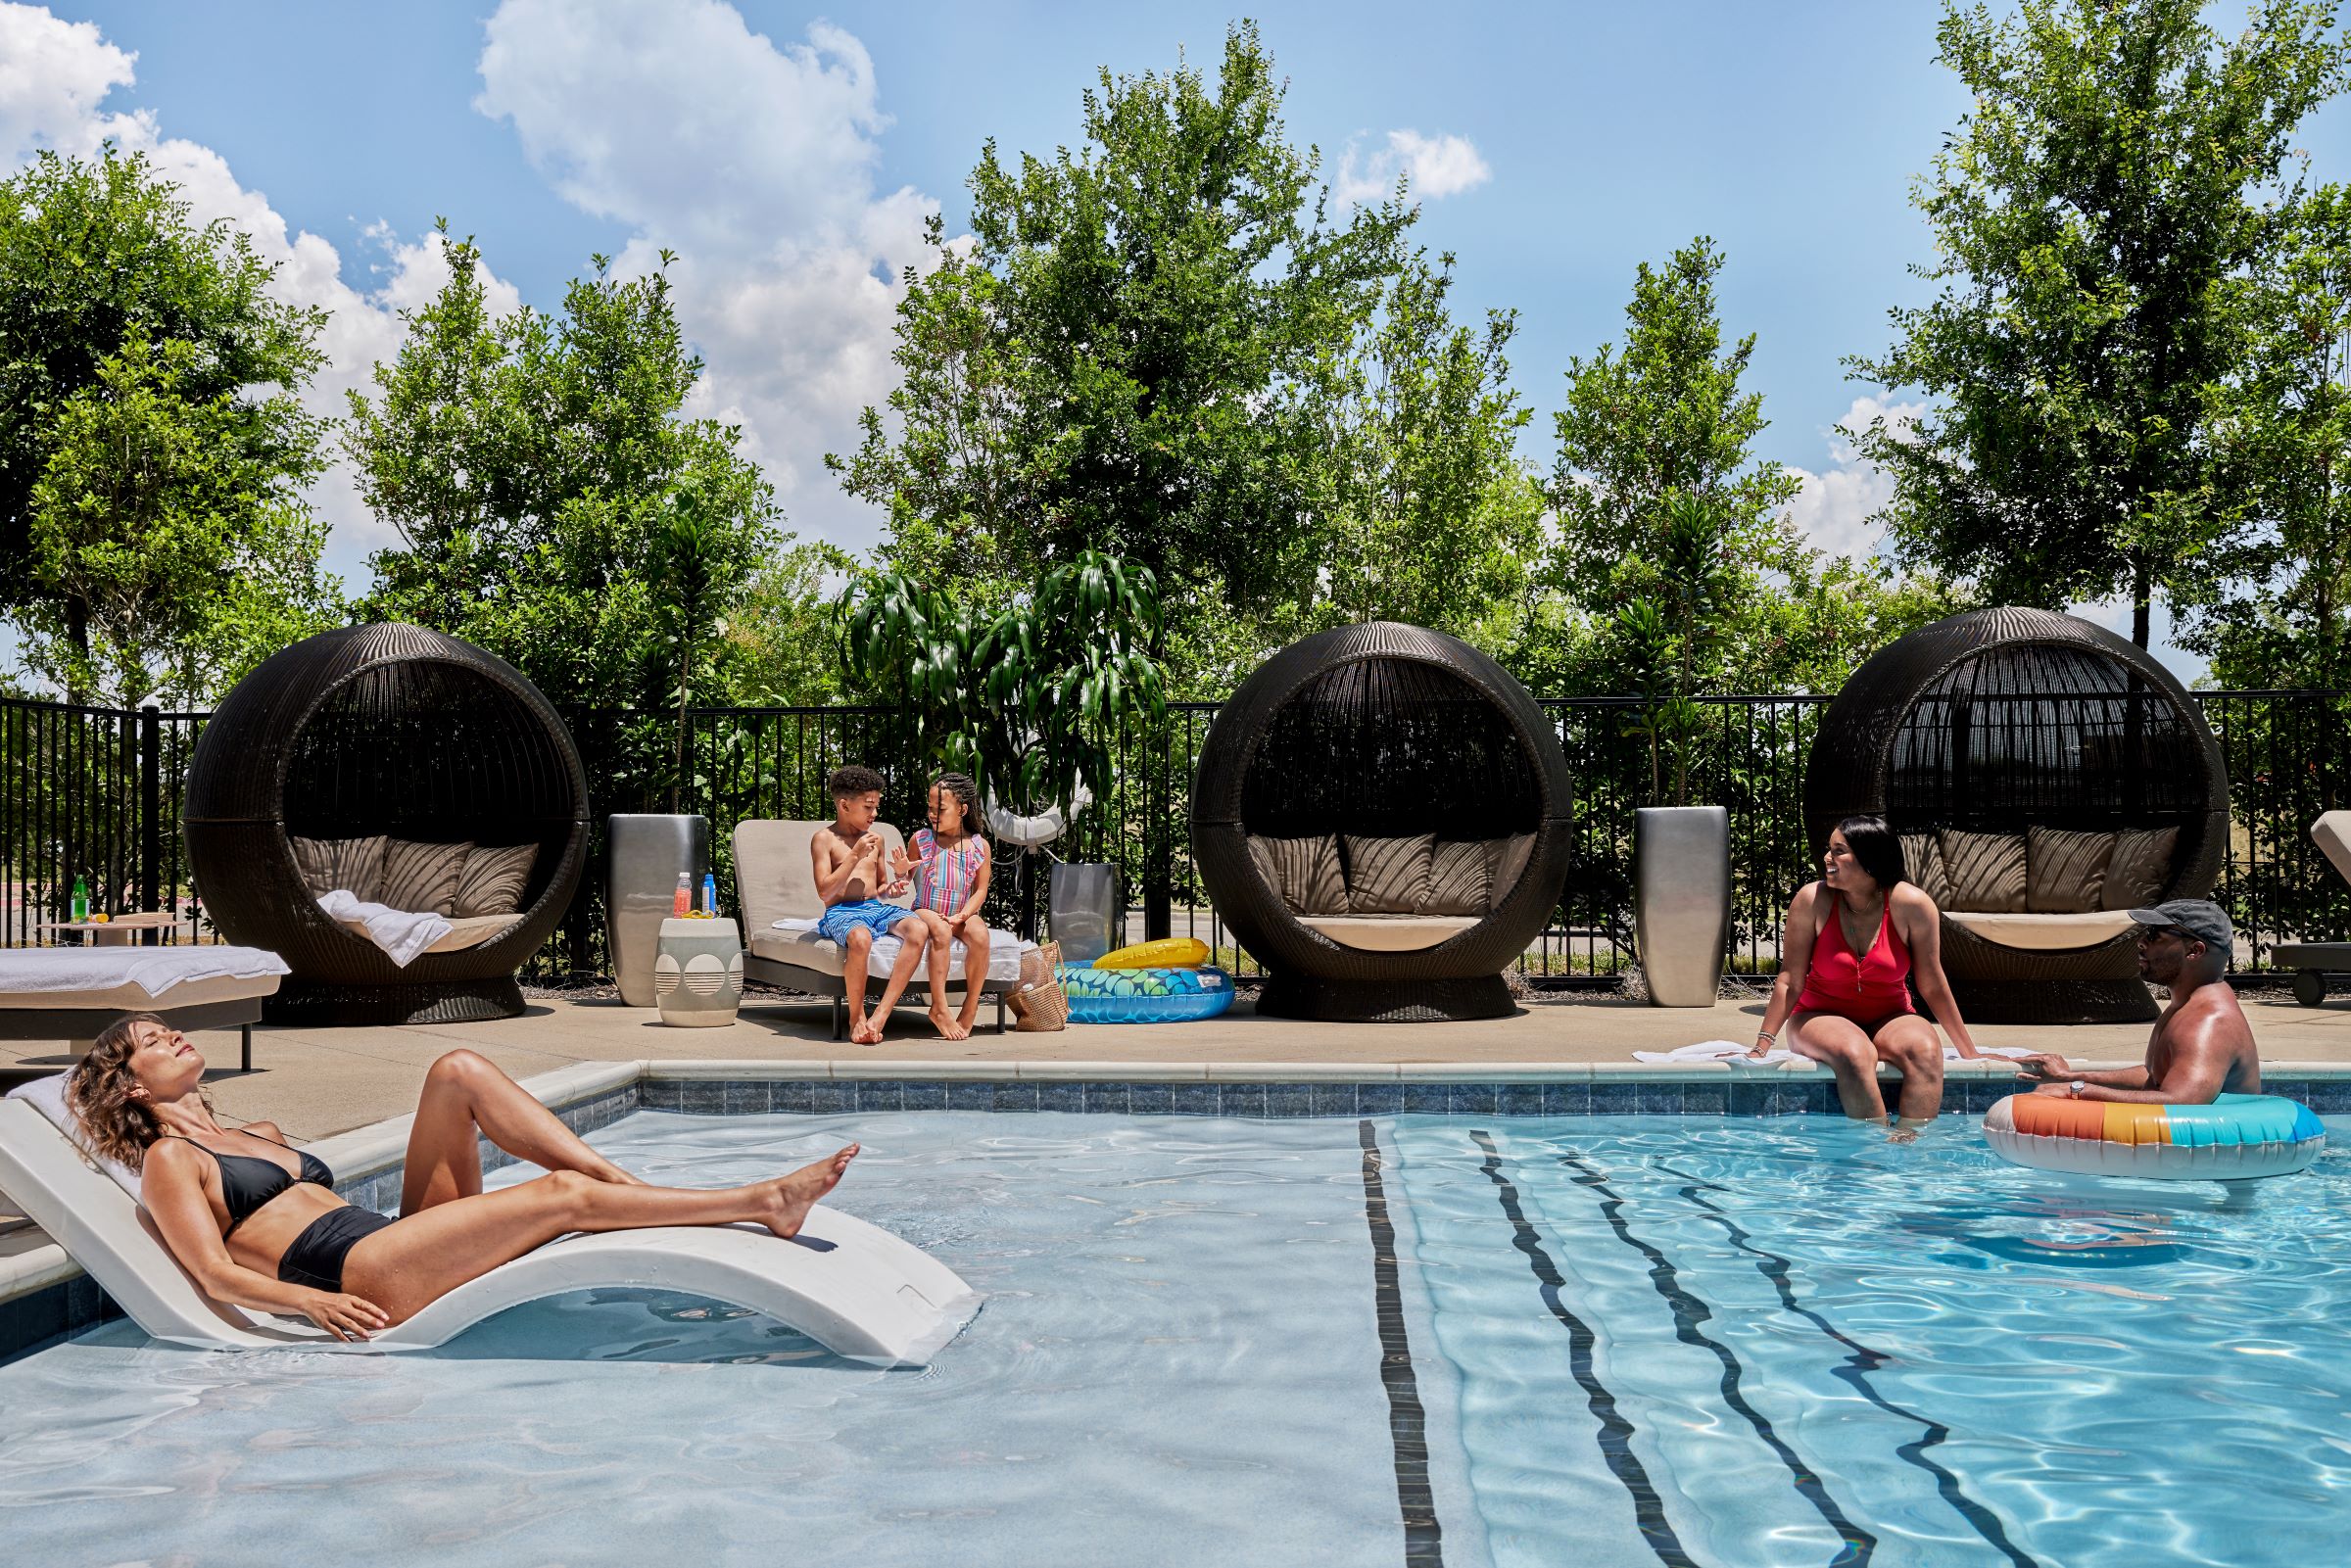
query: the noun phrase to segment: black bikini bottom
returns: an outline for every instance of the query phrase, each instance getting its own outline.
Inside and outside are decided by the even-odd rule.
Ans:
[[[343,1291],[342,1272],[346,1257],[359,1242],[395,1222],[390,1217],[360,1207],[346,1206],[324,1212],[299,1235],[282,1257],[278,1271],[279,1280],[334,1293]]]

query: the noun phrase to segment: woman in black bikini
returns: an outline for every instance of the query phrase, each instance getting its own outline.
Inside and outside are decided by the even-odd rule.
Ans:
[[[408,1145],[400,1219],[350,1206],[331,1191],[332,1172],[312,1155],[290,1150],[269,1121],[224,1129],[201,1088],[204,1060],[185,1037],[153,1016],[135,1015],[109,1027],[68,1077],[67,1098],[97,1150],[142,1172],[143,1204],[177,1260],[214,1298],[262,1311],[303,1314],[338,1339],[355,1340],[404,1320],[448,1292],[568,1232],[755,1222],[790,1238],[859,1152],[855,1144],[781,1179],[717,1190],[652,1188],[602,1158],[485,1058],[464,1049],[442,1056],[428,1071]],[[551,1173],[494,1193],[484,1193],[476,1134]]]

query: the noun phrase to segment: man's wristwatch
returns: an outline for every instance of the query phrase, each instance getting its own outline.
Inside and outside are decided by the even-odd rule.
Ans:
[[[2072,1097],[2078,1099],[2084,1095],[2087,1086],[2084,1080],[2074,1079],[2069,1082],[2069,1092]]]

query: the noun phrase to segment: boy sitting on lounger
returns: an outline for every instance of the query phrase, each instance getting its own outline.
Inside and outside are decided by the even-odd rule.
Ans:
[[[873,769],[851,765],[835,770],[828,783],[836,807],[836,819],[810,840],[816,887],[826,908],[817,926],[819,934],[841,947],[851,1041],[868,1046],[881,1043],[888,1017],[924,960],[930,929],[919,914],[886,900],[905,890],[906,881],[888,876],[883,837],[873,830],[886,781]],[[870,1019],[865,1007],[869,958],[875,939],[885,935],[897,936],[901,945],[883,994]]]

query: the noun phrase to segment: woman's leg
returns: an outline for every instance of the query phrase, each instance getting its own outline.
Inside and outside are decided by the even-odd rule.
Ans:
[[[1933,1024],[1917,1014],[1903,1014],[1882,1022],[1874,1032],[1873,1044],[1878,1059],[1894,1067],[1902,1074],[1897,1106],[1902,1119],[1922,1123],[1938,1115],[1943,1097],[1943,1064],[1942,1043]]]
[[[573,1170],[605,1182],[632,1184],[639,1180],[600,1155],[496,1066],[475,1052],[459,1049],[441,1056],[429,1069],[414,1117],[406,1158],[402,1212],[408,1215],[482,1190],[477,1132],[510,1155],[549,1170]]]
[[[1828,1065],[1834,1071],[1841,1104],[1847,1117],[1883,1122],[1887,1112],[1876,1079],[1877,1052],[1869,1036],[1857,1024],[1840,1015],[1821,1012],[1798,1012],[1784,1028],[1783,1036],[1792,1053]]]
[[[983,997],[983,986],[987,976],[989,954],[989,933],[981,915],[974,913],[963,922],[959,935],[966,948],[966,960],[964,974],[964,996],[958,1019],[963,1037],[969,1037],[975,1024]]]
[[[357,1243],[345,1259],[343,1288],[378,1306],[398,1323],[448,1292],[556,1238],[571,1232],[757,1222],[786,1238],[796,1233],[810,1209],[836,1186],[859,1149],[854,1144],[783,1178],[726,1189],[700,1190],[614,1184],[567,1168],[499,1192],[466,1196],[409,1214]]]

